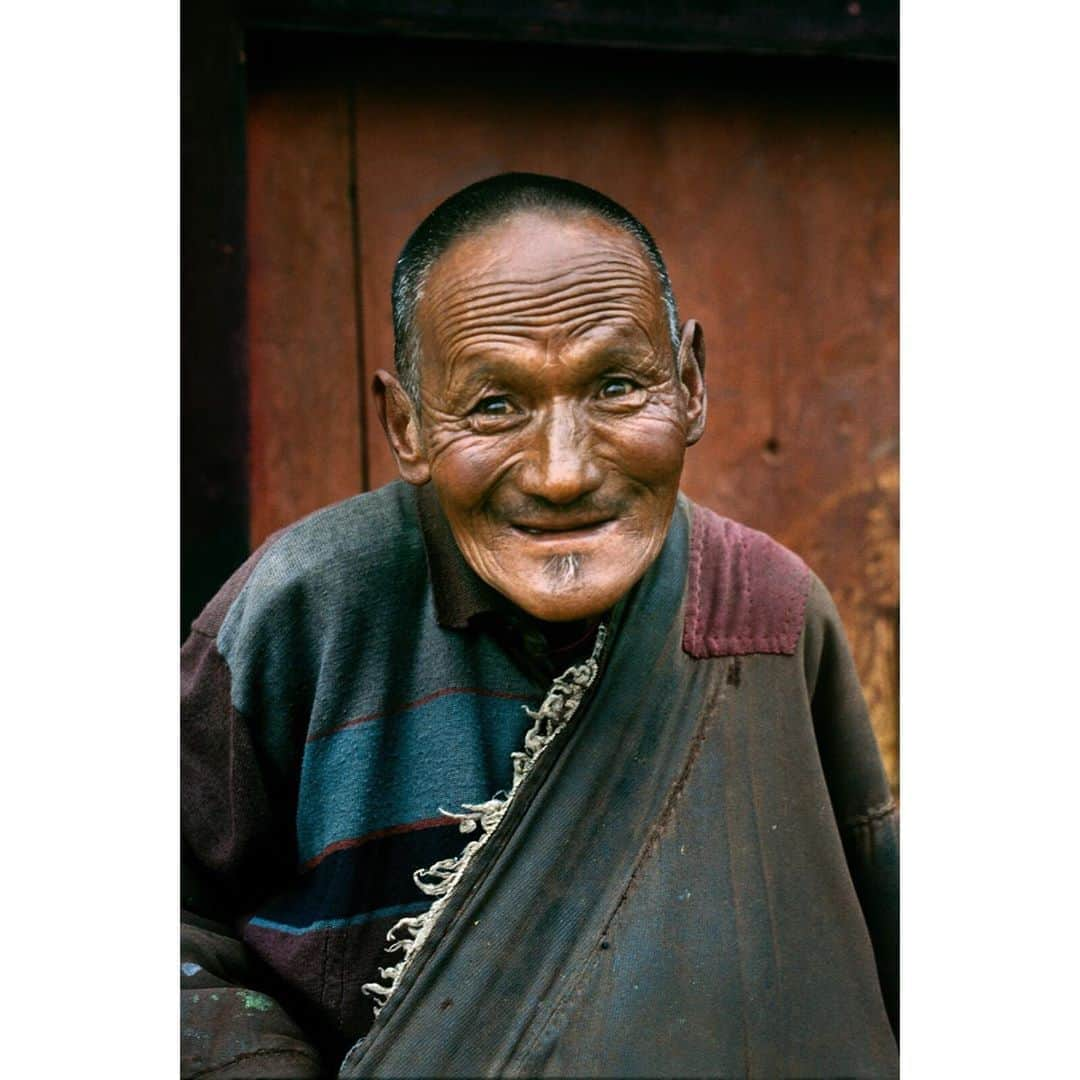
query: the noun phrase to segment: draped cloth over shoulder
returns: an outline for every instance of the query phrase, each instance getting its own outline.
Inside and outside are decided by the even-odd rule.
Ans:
[[[688,615],[705,623],[725,602],[723,560],[760,535],[746,529],[693,566],[690,545],[723,520],[681,499],[663,553],[619,611],[600,677],[464,878],[371,1031],[347,1055],[340,1076],[807,1076],[893,1076],[898,1055],[879,981],[893,945],[872,939],[895,898],[894,837],[886,787],[838,619],[826,592],[801,564],[779,560],[762,583],[746,572],[740,603],[802,589],[803,624],[784,651],[762,651],[760,641],[701,640],[694,656],[683,641]],[[759,603],[762,640],[776,638]]]

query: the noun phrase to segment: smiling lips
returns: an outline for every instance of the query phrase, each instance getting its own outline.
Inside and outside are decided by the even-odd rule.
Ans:
[[[517,531],[531,538],[543,541],[570,540],[580,541],[597,535],[615,522],[615,517],[602,517],[582,521],[570,519],[528,523],[512,522],[512,527]]]

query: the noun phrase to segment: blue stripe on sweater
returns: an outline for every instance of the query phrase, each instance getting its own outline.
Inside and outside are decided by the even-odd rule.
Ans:
[[[521,748],[531,722],[519,702],[468,693],[454,693],[398,713],[362,723],[307,745],[304,755],[297,818],[299,860],[302,864],[323,852],[329,845],[385,828],[436,817],[444,810],[456,811],[464,803],[482,802],[512,783],[511,753]]]
[[[459,854],[467,841],[455,823],[374,837],[355,846],[333,852],[311,869],[297,876],[284,891],[271,899],[255,913],[266,922],[302,929],[320,919],[347,919],[364,913],[413,903],[424,897],[413,878],[414,871]]]
[[[297,936],[320,930],[329,930],[360,925],[380,918],[392,918],[397,919],[408,915],[417,914],[428,909],[434,901],[430,897],[410,903],[398,905],[360,914],[346,918],[333,918],[317,920],[308,925],[298,927],[255,916],[248,921],[248,925]]]

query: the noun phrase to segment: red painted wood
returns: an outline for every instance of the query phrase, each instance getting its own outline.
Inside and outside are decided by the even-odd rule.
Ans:
[[[354,243],[349,192],[351,135],[348,90],[337,79],[333,84],[295,84],[254,90],[249,101],[248,146],[249,348],[251,415],[250,491],[251,499],[250,537],[253,548],[274,530],[319,507],[363,490],[360,397],[357,367]]]

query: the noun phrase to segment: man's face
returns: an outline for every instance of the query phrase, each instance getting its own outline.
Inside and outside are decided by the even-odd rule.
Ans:
[[[701,434],[703,387],[692,348],[681,348],[683,375],[679,376],[655,272],[632,237],[598,218],[521,214],[457,241],[433,267],[416,318],[422,344],[420,450],[457,543],[474,572],[524,610],[543,620],[566,621],[598,615],[611,607],[640,578],[662,548],[675,503],[685,448]]]

